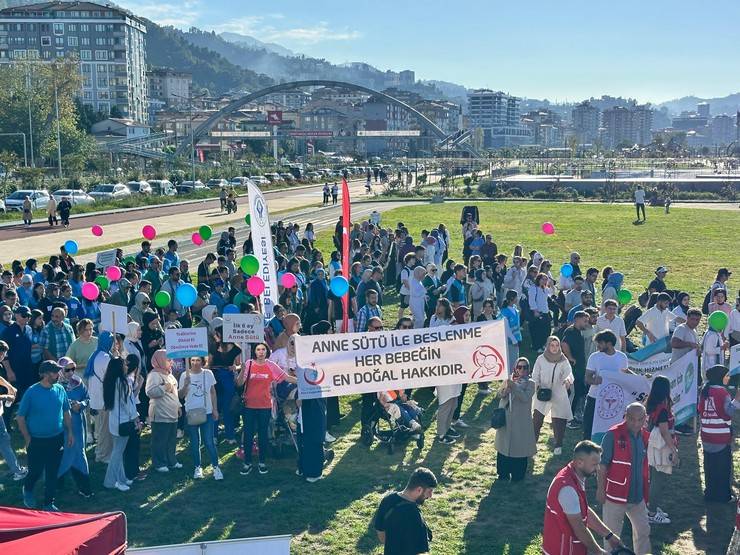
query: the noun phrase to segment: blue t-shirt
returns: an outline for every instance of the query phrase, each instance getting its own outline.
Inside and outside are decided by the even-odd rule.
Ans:
[[[32,437],[43,438],[55,437],[63,432],[63,412],[70,412],[70,404],[64,387],[59,384],[55,384],[50,388],[46,388],[39,382],[30,387],[24,395],[21,401],[18,415],[25,417],[29,433]]]
[[[514,307],[507,306],[501,309],[500,314],[501,316],[505,317],[508,322],[511,332],[518,342],[522,341],[521,327],[520,322],[520,318],[518,310]]]

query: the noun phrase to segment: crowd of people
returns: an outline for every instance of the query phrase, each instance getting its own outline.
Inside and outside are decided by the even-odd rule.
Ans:
[[[328,285],[333,277],[342,275],[342,219],[334,229],[334,250],[327,256],[317,249],[314,226],[276,222],[272,227],[278,283],[288,271],[297,279],[292,287],[280,287],[279,302],[265,323],[265,342],[250,345],[250,353],[224,339],[222,314],[231,304],[241,313],[262,313],[262,301],[249,293],[237,256],[253,252],[251,237],[238,246],[234,227],[228,228],[193,270],[172,239],[162,248],[143,240],[140,252],[127,258],[119,249],[116,262],[122,274],[91,301],[82,295],[83,284],[98,279],[104,271],[93,263],[81,265],[63,248],[46,262],[30,259],[0,270],[0,346],[3,413],[0,450],[15,480],[23,481],[23,504],[54,511],[57,484],[70,475],[82,497],[94,495],[88,456],[107,467],[102,486],[126,492],[151,471],[164,474],[184,467],[176,447],[187,433],[193,478],[204,479],[207,464],[215,481],[223,479],[218,450],[239,450],[242,475],[267,474],[273,427],[284,401],[296,398],[295,335],[342,333],[345,306]],[[348,331],[380,331],[391,316],[398,330],[502,319],[505,323],[510,376],[496,392],[498,407],[507,411],[506,424],[496,431],[498,480],[523,481],[546,421],[553,427],[553,456],[561,456],[566,429],[583,431],[573,462],[556,477],[547,499],[545,545],[595,547],[589,528],[615,544],[625,514],[632,522],[635,553],[648,553],[650,527],[671,522],[658,504],[666,501],[669,476],[678,463],[677,434],[690,432],[674,425],[669,385],[656,378],[646,405],[629,407],[624,424],[607,432],[601,446],[590,443],[597,388],[610,373],[629,372],[627,353],[664,340],[676,359],[694,349],[701,357],[704,384],[699,402],[707,501],[731,502],[731,434],[727,423],[738,401],[730,398],[724,385],[728,349],[740,342],[740,296],[730,306],[729,269],[721,267],[703,300],[668,287],[668,268],[660,266],[635,303],[624,300],[624,274],[609,266],[600,269],[582,263],[579,253],[573,251],[559,275],[544,254],[515,245],[510,257],[480,227],[474,212],[461,217],[462,252],[444,223],[414,236],[402,222],[384,228],[377,210],[367,220],[350,225]],[[338,399],[296,400],[297,476],[314,483],[333,456],[331,430],[341,419]],[[379,405],[395,423],[420,436],[419,408],[410,390],[363,394],[360,435],[367,445],[373,443],[372,415]],[[468,426],[460,415],[468,384],[437,386],[436,440],[443,445],[453,445]],[[168,358],[164,338],[166,328],[206,327],[209,339],[209,356],[181,360]],[[101,329],[101,302],[127,307],[126,334]],[[603,521],[585,509],[583,479],[599,468],[598,500],[604,504]],[[436,482],[430,472],[420,472],[400,497],[412,501],[429,495]],[[696,333],[705,313],[726,312],[729,323],[723,331],[708,329],[701,340]],[[9,435],[17,430],[24,438],[28,468],[19,465]],[[188,307],[178,301],[177,289],[188,283],[197,285],[197,300]],[[381,505],[375,528],[388,540],[382,520],[398,500]],[[150,433],[150,465],[142,463],[141,434]],[[44,476],[43,502],[38,504],[33,487]],[[324,203],[334,202],[334,189],[324,187]],[[490,395],[493,389],[482,383],[475,394]],[[548,553],[571,553],[561,547],[545,547]],[[398,309],[388,311],[397,294]]]

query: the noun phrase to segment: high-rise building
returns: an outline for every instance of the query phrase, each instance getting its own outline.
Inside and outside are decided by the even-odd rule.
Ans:
[[[126,118],[139,122],[147,122],[148,103],[145,52],[145,38],[146,28],[143,22],[128,11],[114,5],[83,1],[68,2],[54,1],[0,9],[0,63],[11,63],[30,60],[44,62],[68,56],[78,58],[82,81],[80,100],[95,110],[107,113],[114,107]]]
[[[700,117],[704,118],[709,119],[710,115],[710,104],[707,102],[701,102],[697,104],[697,112],[699,116]]]
[[[628,106],[617,106],[603,110],[602,115],[603,140],[607,148],[616,148],[623,144],[635,145],[642,145],[649,144],[652,140],[652,109],[646,105],[632,105]]]
[[[727,145],[736,139],[736,131],[735,118],[724,114],[715,116],[711,120],[710,124],[711,136],[712,145],[723,146]]]
[[[542,109],[538,110],[533,110],[521,116],[521,121],[523,125],[529,129],[532,135],[532,143],[546,147],[561,147],[563,144],[563,128],[562,119],[559,114],[547,109]]]
[[[600,118],[601,114],[599,109],[588,102],[584,101],[573,108],[572,113],[573,128],[579,144],[587,144],[595,142],[598,138],[599,134]]]
[[[161,101],[166,107],[185,107],[188,105],[191,93],[192,79],[192,74],[184,72],[180,72],[165,68],[156,68],[147,72],[149,100]]]
[[[470,124],[473,129],[482,129],[484,148],[497,148],[525,144],[531,142],[532,138],[531,133],[520,121],[520,111],[519,106],[521,99],[502,92],[497,92],[487,89],[477,89],[468,93],[468,111]]]

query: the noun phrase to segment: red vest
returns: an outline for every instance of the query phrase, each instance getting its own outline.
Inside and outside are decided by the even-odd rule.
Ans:
[[[574,488],[578,495],[580,504],[581,517],[585,525],[587,520],[588,512],[588,505],[585,491],[582,486],[571,463],[569,463],[554,478],[547,493],[543,532],[543,554],[548,555],[587,555],[586,547],[575,535],[565,513],[558,500],[558,495],[563,487],[570,486]]]
[[[626,504],[630,488],[632,460],[632,437],[625,422],[623,422],[610,428],[614,439],[613,457],[606,474],[606,498],[613,503]],[[642,466],[643,490],[643,498],[647,503],[649,488],[649,472],[647,450],[649,435],[647,431],[643,429],[641,435],[646,450]]]
[[[710,386],[709,390],[707,395],[701,394],[698,408],[701,422],[701,438],[703,443],[719,444],[722,445],[730,444],[732,440],[731,423],[731,417],[725,412],[725,401],[729,398],[729,394],[722,386]]]

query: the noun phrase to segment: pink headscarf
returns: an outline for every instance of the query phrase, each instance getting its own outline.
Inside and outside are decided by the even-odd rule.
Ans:
[[[151,362],[153,370],[165,373],[169,373],[169,366],[167,357],[165,349],[160,349],[155,351],[151,358]]]

